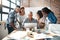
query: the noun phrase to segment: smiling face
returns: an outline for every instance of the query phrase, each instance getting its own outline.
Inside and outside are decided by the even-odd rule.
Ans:
[[[25,10],[23,9],[19,10],[21,11],[21,14],[25,14]]]
[[[20,15],[24,15],[25,13],[25,9],[26,8],[22,7],[20,9]]]

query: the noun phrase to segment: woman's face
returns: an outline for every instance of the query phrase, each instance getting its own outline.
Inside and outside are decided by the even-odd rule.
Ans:
[[[43,16],[45,16],[45,18],[48,14],[42,11]]]
[[[40,19],[39,15],[37,13],[36,15],[37,19]]]

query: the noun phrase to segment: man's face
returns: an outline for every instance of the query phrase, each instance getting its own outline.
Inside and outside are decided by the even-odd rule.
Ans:
[[[20,8],[17,7],[15,10],[17,13],[19,12]]]
[[[32,19],[32,15],[33,16],[31,12],[30,12],[28,16],[29,19]]]

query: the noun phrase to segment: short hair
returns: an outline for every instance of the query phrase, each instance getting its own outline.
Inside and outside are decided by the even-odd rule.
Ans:
[[[39,11],[38,9],[37,13],[41,19],[43,16],[43,15],[40,9]]]
[[[51,10],[46,7],[45,7],[41,10],[47,14],[53,11],[51,11]]]
[[[20,8],[21,7],[17,5],[16,7]]]
[[[32,14],[33,16],[33,12],[31,10],[29,14]]]
[[[34,12],[30,11],[31,14]]]

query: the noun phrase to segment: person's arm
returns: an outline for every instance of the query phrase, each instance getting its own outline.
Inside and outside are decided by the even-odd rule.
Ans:
[[[39,24],[40,28],[44,28],[45,26],[45,22],[43,21],[41,20],[43,19],[39,20]]]
[[[50,14],[49,12],[48,19],[52,22],[50,23],[54,23],[54,25],[57,21],[57,19],[55,15],[51,12]]]
[[[17,29],[14,24],[13,22],[10,23],[11,27],[12,27],[16,30]]]

